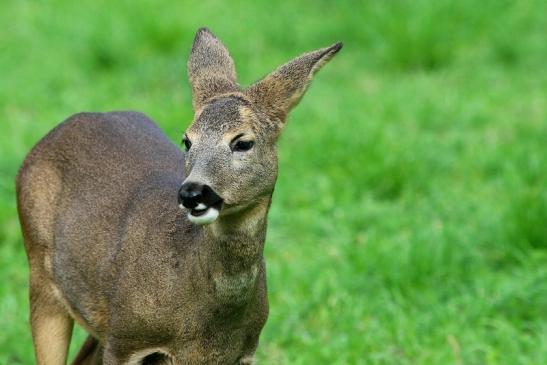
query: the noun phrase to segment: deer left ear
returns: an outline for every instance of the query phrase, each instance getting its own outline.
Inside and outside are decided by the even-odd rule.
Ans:
[[[195,37],[192,49],[188,62],[188,75],[192,89],[193,106],[195,111],[201,109],[208,100],[216,96],[224,93],[240,91],[237,81],[235,66],[233,61],[227,49],[215,35],[206,28],[200,28]]]
[[[280,124],[284,123],[288,113],[293,107],[297,105],[309,85],[314,74],[334,56],[343,46],[340,42],[328,47],[304,54],[283,65],[261,80],[250,86],[245,93],[256,105],[262,111],[273,121]]]

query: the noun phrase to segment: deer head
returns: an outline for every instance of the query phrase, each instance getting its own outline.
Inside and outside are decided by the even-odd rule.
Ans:
[[[227,49],[208,29],[202,28],[196,34],[188,64],[188,73],[193,95],[194,119],[183,138],[185,149],[185,179],[179,191],[179,204],[188,210],[188,219],[195,224],[209,224],[217,219],[246,211],[258,206],[268,206],[277,177],[277,157],[276,142],[285,124],[288,112],[299,102],[309,85],[314,74],[343,47],[340,43],[304,54],[283,65],[259,81],[244,89],[239,86],[233,61]]]

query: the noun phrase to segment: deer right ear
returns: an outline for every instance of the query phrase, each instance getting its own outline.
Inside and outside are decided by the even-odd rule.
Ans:
[[[300,101],[311,81],[313,75],[337,53],[342,47],[342,43],[336,43],[329,47],[324,48],[304,54],[283,65],[271,73],[261,80],[250,86],[245,93],[255,104],[259,108],[273,121],[283,126],[289,111]]]
[[[224,93],[235,92],[240,90],[236,80],[236,72],[234,63],[227,49],[215,35],[206,28],[200,28],[196,34],[187,67],[188,71],[188,75],[192,90],[192,99],[194,110],[198,111],[206,104],[207,100]]]

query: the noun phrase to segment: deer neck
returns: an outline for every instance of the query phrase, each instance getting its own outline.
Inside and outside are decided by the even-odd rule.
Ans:
[[[205,246],[204,252],[206,256],[202,262],[207,262],[207,271],[212,280],[215,293],[222,299],[229,302],[238,302],[247,298],[254,287],[259,273],[262,269],[263,259],[263,253],[267,222],[267,214],[270,202],[269,198],[244,211],[220,218],[212,224],[204,227],[203,231]]]

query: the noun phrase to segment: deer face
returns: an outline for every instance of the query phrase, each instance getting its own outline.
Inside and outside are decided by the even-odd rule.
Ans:
[[[305,54],[282,66],[262,80],[242,91],[237,83],[234,64],[227,50],[213,34],[205,29],[200,29],[196,36],[188,64],[188,72],[193,92],[194,120],[183,137],[185,148],[185,179],[179,191],[179,202],[182,208],[187,209],[189,220],[197,224],[208,224],[220,217],[241,212],[269,199],[273,191],[277,175],[277,161],[276,142],[285,122],[287,114],[303,95],[314,73],[341,48],[340,44]]]
[[[185,160],[186,179],[180,191],[180,199],[183,206],[189,209],[188,216],[193,223],[207,223],[215,219],[220,211],[224,214],[231,214],[253,206],[255,203],[271,196],[277,176],[277,157],[275,139],[250,102],[236,95],[218,97],[207,104],[196,117],[183,139],[186,151]]]

